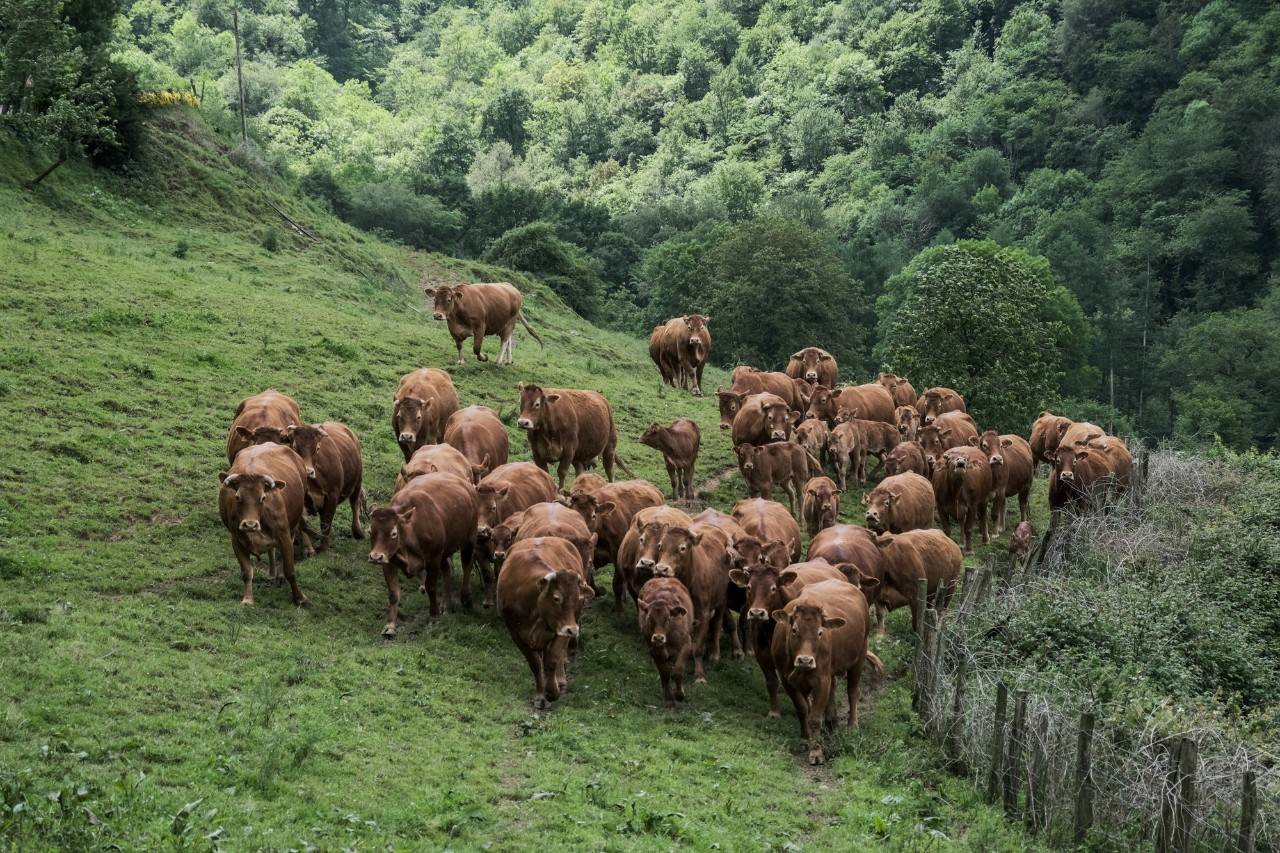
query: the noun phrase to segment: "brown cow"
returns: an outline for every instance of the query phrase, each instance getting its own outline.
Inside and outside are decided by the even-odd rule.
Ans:
[[[911,406],[898,406],[895,410],[895,421],[902,440],[911,441],[917,440],[918,431],[921,425],[921,416],[912,404]]]
[[[915,473],[905,473],[886,477],[870,492],[863,495],[862,503],[866,508],[866,525],[877,533],[889,532],[900,533],[908,530],[928,528],[932,526],[935,509],[935,494],[929,480]]]
[[[1008,496],[1017,494],[1019,501],[1020,521],[1029,520],[1029,500],[1033,477],[1034,463],[1029,443],[1020,436],[1010,434],[1002,436],[989,429],[976,440],[976,446],[986,454],[992,471],[992,492],[991,521],[994,526],[994,535],[998,536],[1004,533]]]
[[[917,611],[916,600],[918,580],[922,578],[927,581],[927,595],[931,601],[940,594],[939,604],[945,610],[960,573],[963,559],[959,545],[943,532],[935,529],[909,531],[899,534],[882,534],[875,540],[883,559],[884,580],[880,588],[880,604],[889,611],[905,606],[911,607],[913,631],[917,629],[920,615]]]
[[[613,590],[616,610],[621,610],[624,590],[636,600],[640,588],[652,576],[662,535],[669,526],[689,527],[693,522],[687,513],[673,507],[661,505],[642,509],[635,514],[618,548],[613,578]]]
[[[394,398],[392,428],[407,463],[417,448],[425,444],[435,444],[441,441],[444,425],[458,407],[458,398],[451,378],[447,372],[436,368],[421,368],[402,377]]]
[[[579,620],[586,603],[593,595],[590,585],[582,574],[579,555],[572,543],[557,537],[538,537],[517,542],[509,552],[497,585],[498,608],[513,640],[526,659],[533,674],[535,683],[534,707],[541,710],[548,706],[548,700],[555,701],[567,687],[566,661],[570,642],[580,637]]]
[[[917,400],[915,405],[922,418],[923,425],[929,425],[940,415],[950,412],[967,412],[967,408],[963,397],[957,392],[951,389],[942,387],[937,387],[926,390]]]
[[[772,500],[774,485],[780,485],[786,494],[791,512],[795,513],[803,485],[809,478],[810,460],[817,471],[822,467],[816,459],[811,460],[806,450],[801,446],[791,442],[779,441],[763,445],[740,444],[736,449],[740,470],[747,484],[749,496]]]
[[[442,439],[443,443],[453,446],[467,458],[471,465],[476,483],[493,469],[507,463],[509,459],[509,437],[505,426],[494,411],[487,406],[473,405],[453,413],[445,424]]]
[[[776,539],[785,543],[790,561],[798,561],[801,551],[801,532],[798,524],[785,507],[774,501],[755,498],[749,498],[737,501],[730,512],[733,517],[749,535],[755,538],[761,543],[767,543]]]
[[[728,574],[730,569],[729,544],[727,537],[717,526],[705,523],[694,523],[687,527],[668,527],[662,536],[653,570],[655,577],[677,578],[688,590],[693,603],[693,649],[695,685],[706,682],[703,660],[706,653],[714,664],[720,657],[719,640],[726,609]],[[742,651],[737,631],[731,631],[735,656],[741,655]]]
[[[389,597],[388,619],[383,631],[384,639],[396,636],[400,589],[400,575],[419,578],[419,589],[428,595],[430,615],[436,617],[452,600],[452,554],[461,552],[463,564],[463,604],[469,604],[469,582],[474,548],[477,507],[475,486],[468,480],[451,473],[436,472],[415,478],[384,507],[370,509],[370,561],[382,567]],[[443,605],[438,595],[437,586],[442,577],[444,586]]]
[[[521,383],[518,387],[520,394],[520,411],[517,425],[526,432],[534,462],[545,471],[552,462],[557,464],[559,484],[563,489],[570,466],[579,474],[600,458],[608,479],[613,480],[615,462],[630,475],[630,471],[616,456],[617,437],[611,406],[604,396],[594,391],[558,389],[544,389],[538,385]]]
[[[454,474],[474,482],[476,470],[467,457],[450,444],[424,444],[417,448],[410,459],[399,469],[393,491],[397,492],[415,477],[439,471]]]
[[[274,389],[268,389],[261,393],[245,398],[236,408],[227,439],[227,456],[229,462],[234,461],[236,454],[245,447],[266,442],[282,443],[283,431],[290,426],[303,423],[296,401]]]
[[[513,462],[496,468],[482,479],[476,488],[479,506],[476,519],[477,554],[480,558],[480,571],[484,588],[483,606],[493,606],[493,590],[490,562],[493,558],[492,529],[511,515],[538,503],[555,500],[557,493],[555,483],[546,472],[530,462]],[[463,603],[469,606],[470,592],[468,584],[463,591]]]
[[[804,485],[802,508],[802,517],[805,522],[810,537],[838,522],[841,491],[829,477],[817,476],[810,479]]]
[[[990,531],[988,517],[988,506],[992,498],[993,478],[987,455],[976,447],[965,445],[947,450],[936,465],[932,481],[943,531],[950,534],[951,519],[959,522],[962,529],[965,554],[973,553],[971,538],[974,521],[979,523],[982,544],[990,543]]]
[[[696,422],[689,418],[678,418],[667,427],[653,422],[639,438],[641,444],[662,452],[671,483],[673,499],[694,499],[693,472],[700,447],[700,430]]]
[[[748,395],[760,393],[772,393],[784,400],[792,409],[803,410],[808,396],[807,385],[801,381],[788,377],[785,373],[764,371],[746,365],[735,368],[731,375],[732,384],[730,390]]]
[[[517,320],[543,347],[543,341],[523,316],[522,309],[523,296],[518,289],[507,282],[460,284],[425,288],[424,292],[428,298],[433,300],[433,316],[435,320],[445,320],[457,347],[459,364],[464,363],[462,350],[467,337],[474,337],[473,350],[477,361],[487,361],[481,347],[486,335],[497,334],[502,342],[497,364],[512,363],[512,336]]]
[[[679,335],[679,366],[685,385],[694,396],[702,397],[701,379],[711,346],[711,338],[708,326],[709,318],[699,314],[691,314],[678,319],[683,320],[684,329],[677,327]]]
[[[1131,462],[1126,448],[1123,454],[1089,446],[1073,446],[1063,443],[1056,451],[1054,468],[1050,478],[1049,501],[1051,512],[1051,526],[1055,524],[1062,510],[1069,508],[1079,511],[1089,508],[1096,499],[1107,500],[1109,493],[1121,491],[1128,487],[1131,471]]]
[[[301,425],[285,431],[288,443],[301,458],[307,475],[306,493],[310,511],[319,512],[321,523],[319,551],[328,547],[337,506],[344,501],[349,502],[352,514],[351,535],[357,539],[362,539],[361,512],[364,496],[362,485],[363,472],[360,440],[350,428],[340,422],[329,421],[313,425]]]
[[[649,341],[649,351],[650,357],[659,371],[663,383],[677,388],[679,373],[678,353],[674,346],[669,346],[666,324],[660,324],[653,327]]]
[[[296,534],[308,535],[304,517],[306,470],[301,458],[289,447],[271,442],[242,449],[237,453],[229,469],[219,474],[220,486],[218,501],[220,517],[230,534],[233,551],[240,566],[243,583],[242,604],[253,605],[253,568],[250,557],[266,554],[274,571],[274,551],[280,551],[284,576],[290,586],[294,604],[300,606],[308,603],[297,582],[294,565],[293,541]]]
[[[798,420],[798,414],[792,411],[784,399],[770,393],[752,394],[718,389],[717,394],[720,403],[721,429],[730,428],[734,447],[742,443],[761,444],[789,438],[792,427]],[[725,419],[727,414],[730,419],[727,427]]]
[[[856,479],[865,465],[865,451],[862,431],[853,423],[840,423],[831,431],[828,443],[828,458],[835,468],[841,490],[847,489],[850,472]]]
[[[914,407],[918,398],[912,383],[905,378],[892,373],[880,373],[876,380],[889,391],[894,400],[895,407]]]
[[[641,509],[663,505],[663,495],[654,485],[645,480],[627,480],[605,485],[591,492],[572,491],[564,500],[583,517],[589,529],[598,534],[594,560],[595,567],[599,568],[612,563],[616,565],[618,550],[634,517]]]
[[[1052,466],[1054,462],[1054,456],[1063,433],[1074,423],[1068,418],[1054,414],[1046,410],[1041,412],[1033,424],[1029,443],[1036,463],[1044,462]]]
[[[976,424],[966,412],[948,412],[939,416],[932,422],[920,428],[917,438],[930,465],[935,465],[946,450],[956,447],[968,445],[970,440],[977,437],[978,431]]]
[[[1087,443],[1088,449],[1102,452],[1104,456],[1108,458],[1111,469],[1118,480],[1127,485],[1130,481],[1132,469],[1132,456],[1125,443],[1122,439],[1112,436],[1104,436],[1091,439]]]
[[[608,481],[603,477],[591,471],[586,471],[577,475],[568,490],[568,494],[589,494],[608,484]],[[561,490],[561,495],[565,494],[564,490]]]
[[[806,558],[811,561],[823,560],[839,568],[848,580],[858,583],[867,595],[869,605],[875,609],[879,636],[885,634],[884,619],[885,607],[879,603],[879,588],[884,582],[884,567],[881,552],[876,543],[876,535],[863,526],[848,524],[838,524],[820,532],[811,540]],[[874,585],[858,578],[874,580]]]
[[[598,535],[590,530],[580,513],[556,501],[538,503],[517,514],[520,518],[513,542],[517,542],[536,537],[556,536],[572,543],[582,556],[584,575],[591,584],[595,595],[603,594],[594,580],[594,555]],[[498,531],[511,522],[509,518],[493,530],[495,542],[499,539]],[[510,551],[510,543],[505,550]]]
[[[838,365],[836,360],[828,351],[815,347],[808,347],[791,355],[785,370],[786,376],[802,379],[810,383],[833,389],[838,379]]]
[[[871,661],[874,668],[883,669],[878,660],[867,649],[868,608],[866,598],[860,589],[845,581],[830,580],[808,585],[789,603],[772,614],[778,625],[772,636],[771,655],[780,680],[792,700],[800,721],[801,737],[807,742],[809,763],[816,765],[826,762],[819,736],[824,719],[834,721],[833,691],[837,677],[844,675],[849,708],[848,728],[856,727],[859,686],[864,664]]]
[[[1025,564],[1030,554],[1031,549],[1034,545],[1035,533],[1034,526],[1030,520],[1022,520],[1015,528],[1011,536],[1008,551],[1020,563]]]
[[[750,624],[754,655],[765,679],[768,695],[768,719],[780,718],[778,699],[778,678],[770,651],[772,638],[776,625],[771,614],[784,607],[809,584],[830,580],[848,581],[842,571],[824,560],[820,560],[786,565],[776,565],[764,562],[730,570],[730,579],[735,586],[746,591],[746,617]]]
[[[930,467],[920,444],[916,441],[904,441],[892,450],[884,459],[884,465],[886,476],[896,475],[910,471],[923,476],[929,476]]]
[[[857,412],[859,417],[891,424],[895,424],[893,400],[888,391],[876,382],[857,386],[848,386],[838,389],[815,388],[809,402],[807,416],[821,418],[833,425],[841,411]]]
[[[830,430],[823,420],[816,418],[806,418],[797,425],[793,433],[793,440],[802,446],[815,458],[821,460],[828,460],[828,444],[830,437]]]
[[[875,455],[878,461],[877,468],[883,467],[884,456],[901,442],[900,434],[894,425],[878,421],[861,419],[856,410],[850,412],[842,410],[836,417],[837,425],[848,423],[853,424],[861,434],[857,476],[860,481],[865,481],[868,476],[866,469],[866,456]]]
[[[1059,447],[1067,446],[1074,447],[1082,446],[1095,439],[1106,435],[1105,431],[1100,427],[1089,422],[1073,422],[1068,426],[1059,423],[1060,436]]]
[[[684,678],[687,664],[693,650],[693,618],[694,606],[688,591],[682,583],[674,578],[654,577],[641,588],[637,603],[639,626],[660,676],[665,704],[670,708],[678,701],[685,701]]]

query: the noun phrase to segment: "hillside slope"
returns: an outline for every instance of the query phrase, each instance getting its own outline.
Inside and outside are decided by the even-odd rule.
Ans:
[[[153,123],[145,165],[127,177],[66,168],[34,194],[20,189],[23,151],[0,146],[0,501],[0,817],[0,847],[153,848],[519,848],[539,837],[552,849],[856,847],[1022,849],[1026,842],[915,738],[905,685],[894,681],[870,699],[862,730],[841,739],[832,765],[816,774],[798,763],[795,720],[765,721],[763,687],[754,661],[723,661],[683,710],[661,710],[657,679],[630,622],[599,602],[589,610],[570,694],[548,715],[531,714],[528,670],[491,611],[426,619],[424,597],[406,593],[400,640],[380,641],[386,593],[361,544],[340,533],[331,553],[300,563],[299,578],[312,606],[297,611],[282,589],[261,585],[256,608],[239,607],[239,575],[214,506],[227,420],[240,397],[271,385],[295,395],[308,419],[344,419],[363,436],[370,501],[386,500],[400,457],[389,432],[390,399],[398,376],[419,365],[449,366],[465,403],[485,403],[510,414],[519,380],[601,389],[615,404],[623,456],[638,475],[666,483],[660,459],[634,441],[648,421],[691,414],[707,436],[698,479],[731,465],[728,443],[715,428],[715,404],[659,388],[643,342],[586,326],[537,283],[521,279],[528,317],[548,344],[542,351],[521,337],[513,368],[472,362],[455,369],[448,334],[421,315],[416,283],[422,274],[491,278],[505,273],[378,243],[284,193],[271,179],[239,167],[197,121],[177,111]],[[880,649],[891,671],[901,671],[908,651],[901,613]],[[313,241],[286,226],[277,207],[320,239]],[[714,496],[719,507],[739,491],[726,485]]]

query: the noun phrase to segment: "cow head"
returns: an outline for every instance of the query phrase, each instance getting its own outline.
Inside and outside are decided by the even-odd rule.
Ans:
[[[836,408],[839,392],[824,386],[815,386],[809,399],[808,416],[833,422],[837,414]]]
[[[1006,445],[1002,440],[999,434],[992,430],[987,430],[980,436],[970,439],[970,443],[978,447],[987,457],[989,464],[993,467],[1004,465],[1005,461],[1003,450]]]
[[[800,367],[799,373],[800,377],[811,383],[817,383],[819,379],[819,365],[828,362],[832,361],[832,356],[815,347],[808,347],[794,354],[790,357],[799,363]]]
[[[562,397],[559,393],[546,393],[539,385],[522,383],[517,386],[520,393],[520,410],[517,422],[518,427],[527,431],[538,430],[547,416],[549,407]]]
[[[729,429],[748,394],[744,392],[739,392],[717,388],[716,392],[718,400],[720,416],[720,429]]]
[[[793,437],[795,442],[801,445],[812,455],[817,458],[825,447],[828,430],[823,422],[815,418],[807,418],[797,425]]]
[[[433,319],[438,320],[446,320],[452,316],[460,305],[464,295],[465,285],[459,284],[424,288],[424,294],[433,302]]]
[[[881,588],[881,583],[880,579],[863,571],[860,567],[853,563],[840,563],[835,566],[843,574],[850,583],[858,588],[863,594],[869,607],[874,607],[878,601]]]
[[[635,567],[636,579],[641,581],[654,575],[654,570],[658,559],[663,537],[669,525],[658,521],[650,521],[638,526],[638,549]]]
[[[710,319],[701,314],[693,314],[682,317],[689,333],[688,341],[688,345],[700,349],[704,346],[702,335],[709,334],[708,324]]]
[[[925,392],[923,396],[924,407],[921,412],[923,425],[930,425],[939,415],[951,410],[955,397],[952,393],[932,389]]]
[[[853,420],[860,420],[861,410],[856,407],[840,407],[837,412],[834,419],[836,424],[846,423]]]
[[[736,585],[746,589],[746,615],[750,622],[767,622],[772,611],[786,605],[795,596],[785,588],[796,576],[792,571],[786,583],[780,581],[780,576],[786,571],[789,555],[786,543],[775,539],[763,545],[753,536],[745,549],[739,549],[743,555],[750,555],[750,559],[744,558],[743,565],[732,568],[729,573],[729,580]]]
[[[370,509],[369,533],[371,544],[369,555],[370,562],[386,566],[401,552],[415,514],[415,507],[411,505],[398,512],[391,507],[374,507]]]
[[[798,405],[802,410],[807,411],[810,404],[810,400],[816,385],[796,376],[792,381],[795,392]]]
[[[763,407],[767,432],[771,441],[785,440],[789,438],[791,429],[801,417],[800,413],[790,410],[785,402],[777,402]]]
[[[287,484],[276,480],[267,475],[221,472],[219,478],[222,488],[234,493],[234,507],[232,513],[238,530],[244,532],[260,532],[262,528],[264,507],[268,497],[285,489]]]
[[[396,428],[397,442],[402,448],[414,449],[425,424],[427,414],[433,401],[410,397],[406,397],[395,401],[393,420]]]
[[[837,523],[838,519],[840,491],[828,478],[813,478],[805,486],[805,502],[813,507],[816,525],[820,529],[824,529]]]
[[[615,508],[615,503],[611,501],[599,502],[593,494],[585,493],[570,493],[567,497],[567,504],[581,515],[589,530],[593,532],[598,530],[601,519]]]
[[[920,414],[913,406],[900,406],[895,409],[895,420],[900,435],[906,440],[915,440],[920,426]]]
[[[550,571],[537,580],[538,596],[535,609],[540,621],[553,631],[556,637],[575,638],[579,636],[579,627],[577,617],[581,602],[593,598],[593,591],[585,579],[574,571]]]
[[[917,438],[926,459],[931,465],[937,462],[949,447],[949,441],[953,431],[951,427],[940,429],[937,425],[929,424],[918,430]]]
[[[891,526],[894,513],[894,507],[901,497],[901,493],[878,487],[871,492],[864,495],[861,500],[862,504],[867,508],[865,516],[866,520],[866,527],[876,533],[883,533]]]
[[[777,609],[772,614],[778,624],[776,630],[784,631],[786,655],[791,658],[793,669],[805,672],[816,670],[819,662],[824,656],[824,650],[829,652],[829,645],[823,641],[826,633],[846,625],[846,620],[839,616],[827,616],[817,604],[798,604],[789,613],[784,609]]]
[[[471,466],[473,484],[479,484],[485,476],[493,470],[491,455],[486,453],[482,462],[478,465]]]
[[[741,443],[735,449],[739,464],[744,475],[755,469],[755,451],[758,449],[750,443]]]
[[[291,431],[296,429],[296,424],[290,424],[285,427],[280,427],[264,425],[258,426],[251,429],[240,425],[235,426],[235,433],[240,439],[253,445],[258,445],[267,443],[290,444]]]
[[[664,647],[669,639],[688,637],[692,630],[691,615],[685,605],[671,601],[663,597],[658,597],[651,600],[640,599],[637,603],[641,631],[652,647]]]
[[[656,577],[677,577],[683,573],[687,575],[687,569],[692,560],[694,548],[702,541],[703,534],[684,527],[668,527],[662,535],[653,572]]]
[[[639,439],[641,444],[661,451],[667,431],[667,428],[655,422],[649,425]]]
[[[1076,470],[1083,463],[1087,465],[1092,453],[1087,447],[1059,447],[1056,453],[1054,467],[1054,477],[1061,483],[1067,485],[1077,485],[1083,473]]]
[[[491,534],[493,528],[497,526],[505,517],[505,511],[510,490],[510,486],[482,482],[476,489],[478,503],[477,528],[477,536],[482,541],[487,540]]]
[[[316,453],[320,445],[330,435],[319,425],[304,424],[297,426],[292,426],[286,430],[288,442],[303,461],[309,482],[314,485],[317,478],[314,462]]]

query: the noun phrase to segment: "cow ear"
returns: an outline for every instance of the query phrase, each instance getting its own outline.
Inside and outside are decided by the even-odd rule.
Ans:
[[[328,438],[329,436],[328,432],[321,427],[317,427],[317,432],[321,440]],[[296,426],[292,425],[286,432],[286,434],[292,437],[292,430],[296,429]]]
[[[740,568],[735,568],[730,570],[728,574],[730,581],[739,587],[746,587],[749,585],[750,573]]]
[[[866,594],[874,593],[880,586],[880,580],[859,572],[855,584]]]
[[[837,616],[832,617],[824,617],[822,623],[823,627],[829,629],[837,629],[847,624],[847,620],[843,617]]]
[[[801,412],[792,410],[789,414],[792,425],[799,424],[803,417]]]
[[[558,393],[553,393],[551,394],[545,394],[544,398],[546,402],[551,403],[555,402],[561,398],[561,395]]]
[[[691,532],[691,544],[696,545],[700,544],[703,538],[703,534],[700,530],[699,532]]]
[[[572,506],[570,494],[565,490],[561,489],[554,499],[558,503],[564,506],[568,507]]]
[[[407,525],[411,523],[416,511],[416,506],[411,504],[405,509],[397,513],[397,515],[401,523]]]
[[[510,491],[510,485],[505,485],[495,491],[499,498],[506,498]]]
[[[1006,438],[1002,438],[1000,444],[1005,447],[1009,447],[1013,446],[1013,440]]]
[[[616,507],[616,503],[612,501],[604,501],[606,502],[596,504],[596,513],[599,515],[604,515],[609,513]]]
[[[594,590],[590,584],[585,578],[578,577],[579,595],[583,598],[588,601],[594,598]]]
[[[429,297],[434,297],[435,293],[437,292],[437,288],[428,286],[423,289],[424,294]]]
[[[952,428],[948,428],[937,431],[939,436],[946,436],[952,432]]]
[[[1064,434],[1069,428],[1070,424],[1063,422],[1058,424],[1057,430],[1060,435]]]
[[[1088,450],[1083,448],[1075,451],[1075,457],[1076,461],[1088,458],[1090,454]]]
[[[638,611],[642,614],[647,613],[650,608],[650,603],[645,600],[638,600],[636,602]]]
[[[785,586],[795,582],[799,576],[797,572],[792,570],[786,570],[779,575],[779,584]]]
[[[772,611],[771,616],[778,624],[784,626],[789,624],[789,617],[787,613],[784,609],[779,609]]]
[[[671,608],[670,612],[672,616],[678,617],[682,617],[688,614],[688,610],[682,605],[677,604]]]
[[[525,388],[525,383],[521,382],[517,384],[516,389],[519,392],[523,392]]]
[[[254,434],[253,431],[241,425],[237,425],[235,428],[236,435],[245,439],[252,439]]]
[[[819,361],[824,362],[831,361],[833,357],[828,354],[823,353],[819,357]]]
[[[233,489],[238,479],[238,475],[233,475],[228,472],[230,471],[221,471],[218,476],[220,483]]]
[[[975,447],[979,446],[981,441],[980,437],[975,435],[971,435],[968,439],[968,444]]]
[[[287,482],[272,479],[268,479],[266,485],[266,491],[279,491],[287,488]]]
[[[554,571],[550,571],[537,579],[537,585],[540,590],[545,590],[550,583],[555,580],[557,573]]]
[[[869,506],[870,502],[869,493],[863,493],[860,499],[861,505],[865,506]]]
[[[888,548],[894,541],[894,536],[885,534],[880,536],[874,541],[878,548]]]

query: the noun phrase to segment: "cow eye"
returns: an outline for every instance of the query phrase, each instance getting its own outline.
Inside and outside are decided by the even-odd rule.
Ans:
[[[552,595],[555,603],[561,603],[563,599],[562,595],[560,593],[556,593]]]
[[[645,543],[645,536],[640,534],[638,542],[642,545]]]
[[[398,530],[394,529],[393,529],[390,534],[392,538],[397,538],[398,536]]]
[[[541,402],[539,401],[535,401],[533,405],[535,409],[541,407]]]
[[[777,590],[777,586],[778,585],[774,584],[770,586],[770,592],[776,592]]]
[[[679,549],[682,553],[686,551],[687,551],[687,546],[682,544]]]
[[[239,502],[243,502],[243,497],[238,493],[236,493],[235,498],[235,499],[239,504]]]

